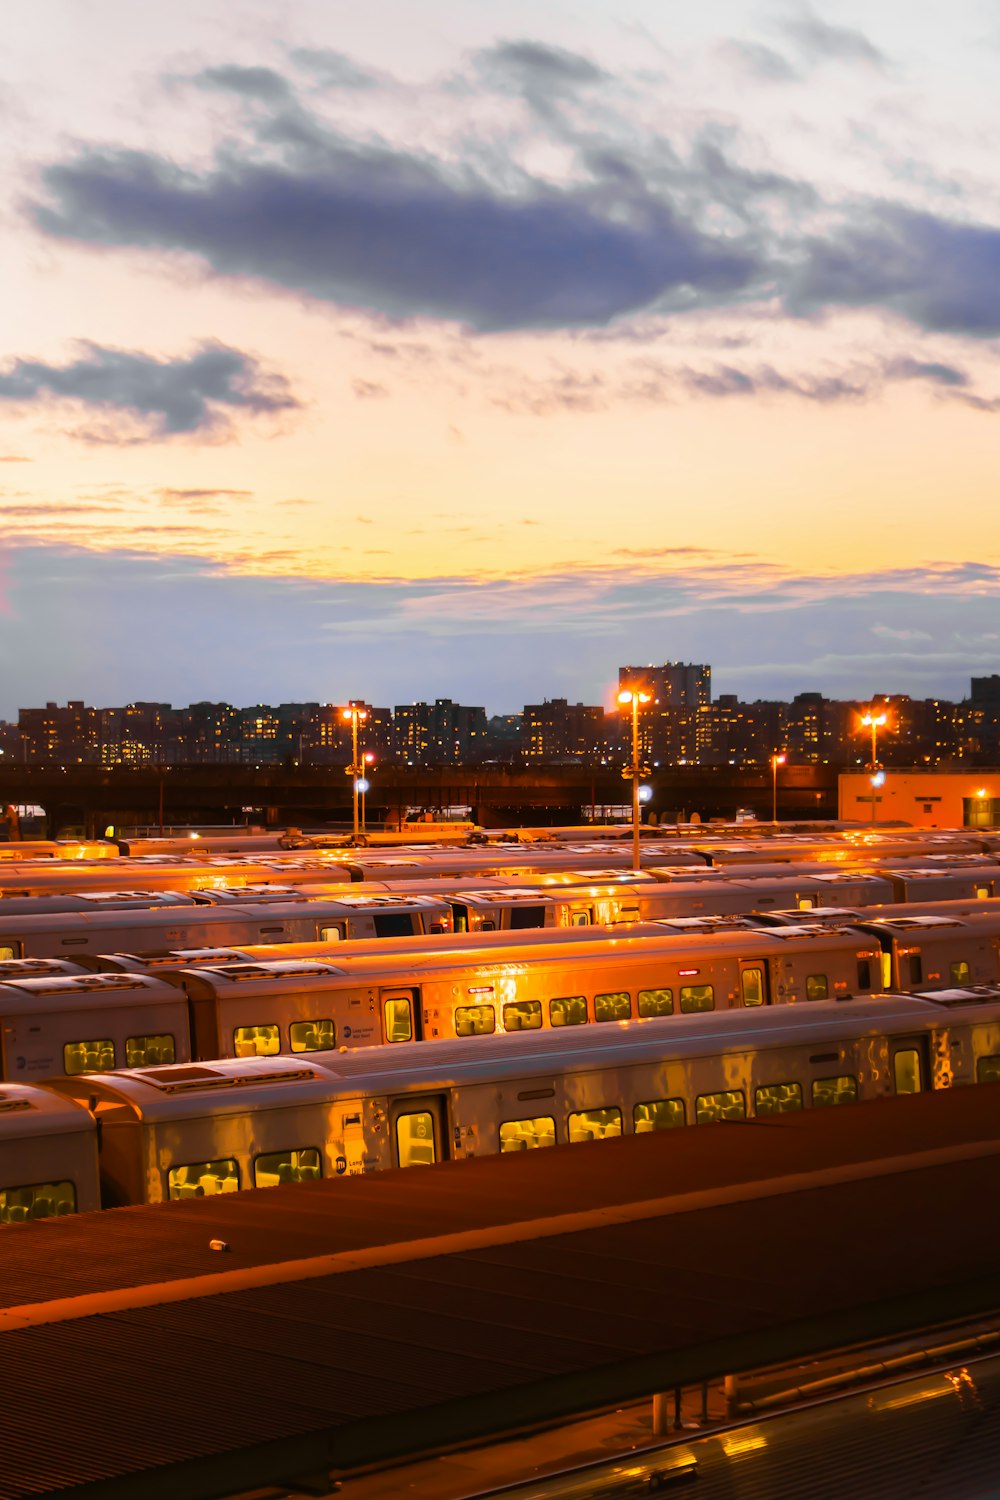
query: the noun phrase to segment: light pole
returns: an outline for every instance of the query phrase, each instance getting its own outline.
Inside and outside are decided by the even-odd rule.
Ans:
[[[877,713],[873,708],[862,716],[860,721],[862,726],[871,730],[871,822],[874,827],[877,820],[877,799],[876,794],[877,788],[884,783],[884,775],[878,781],[877,742],[877,733],[879,728],[885,726],[888,721],[888,716],[885,712]]]
[[[361,828],[363,834],[366,830],[366,809],[365,798],[370,786],[367,772],[376,760],[373,752],[367,751],[361,756],[361,776],[359,780]]]
[[[632,689],[624,689],[619,692],[617,701],[623,708],[631,704],[632,730],[632,815],[633,857],[632,864],[635,871],[640,870],[640,809],[639,786],[639,750],[638,719],[640,705],[651,701],[653,695],[637,687]]]
[[[772,773],[772,823],[777,826],[777,776],[778,766],[784,764],[787,758],[785,753],[774,752],[770,758]]]
[[[363,765],[358,762],[358,735],[359,725],[367,720],[367,710],[353,704],[342,709],[342,718],[346,721],[350,721],[352,730],[352,760],[350,770],[352,778],[353,808],[353,835],[356,840],[359,834],[359,781],[363,772]]]

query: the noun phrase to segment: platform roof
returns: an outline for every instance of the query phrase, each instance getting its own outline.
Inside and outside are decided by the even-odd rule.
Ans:
[[[984,1085],[941,1094],[445,1165],[430,1172],[397,1172],[18,1226],[1,1232],[0,1340],[9,1391],[0,1410],[0,1496],[67,1493],[83,1496],[208,1496],[350,1468],[842,1345],[996,1310],[1000,1297],[981,1205],[995,1195],[1000,1149],[1000,1090]]]

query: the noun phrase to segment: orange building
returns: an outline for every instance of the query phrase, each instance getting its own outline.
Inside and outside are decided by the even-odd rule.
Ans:
[[[889,767],[877,773],[883,782],[873,789],[871,771],[843,772],[839,777],[838,816],[840,820],[866,824],[872,822],[872,796],[876,822],[896,822],[930,828],[986,828],[1000,826],[1000,767],[945,770],[904,769]]]

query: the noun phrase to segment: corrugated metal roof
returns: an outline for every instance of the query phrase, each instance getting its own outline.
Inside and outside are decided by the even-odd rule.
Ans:
[[[88,1484],[93,1494],[215,1494],[292,1475],[318,1463],[345,1466],[591,1406],[923,1322],[995,1306],[993,1251],[982,1234],[981,1202],[995,1190],[1000,1140],[993,1088],[988,1086],[881,1104],[444,1165],[433,1172],[392,1173],[14,1227],[1,1234],[4,1306],[117,1291],[115,1310],[89,1316],[85,1300],[63,1321],[0,1333],[10,1392],[0,1407],[0,1497],[57,1493]],[[270,1262],[361,1253],[329,1273],[291,1281],[279,1267],[274,1285],[243,1285]],[[208,1296],[184,1286],[185,1301],[161,1302],[173,1282],[222,1273],[228,1290]],[[826,1172],[825,1185],[788,1191],[810,1169]],[[589,1227],[559,1235],[560,1216],[582,1214]],[[644,1201],[667,1195],[673,1210],[645,1217]],[[420,1240],[381,1265],[379,1248]],[[617,1206],[623,1222],[603,1223],[600,1210]],[[214,1236],[233,1246],[226,1256],[208,1250]]]

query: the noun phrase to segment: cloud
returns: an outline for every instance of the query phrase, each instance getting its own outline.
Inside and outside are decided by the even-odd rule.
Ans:
[[[228,148],[208,171],[185,170],[147,151],[87,151],[42,173],[49,200],[31,209],[37,226],[51,236],[89,244],[189,252],[220,275],[250,277],[330,302],[399,316],[455,319],[482,330],[595,326],[674,294],[714,303],[744,289],[759,270],[754,254],[728,237],[708,234],[639,182],[557,184],[523,177],[516,190],[495,188],[468,168],[457,169],[427,157],[314,132],[307,143],[288,141],[281,161]]]
[[[802,16],[785,21],[782,29],[807,62],[815,65],[830,61],[861,65],[882,70],[888,64],[885,55],[859,30],[829,24],[813,13],[807,11]]]
[[[563,48],[528,40],[512,40],[498,43],[478,53],[477,62],[487,83],[521,96],[541,118],[551,120],[558,114],[558,106],[581,90],[609,81],[611,75],[582,55]]]
[[[246,99],[273,105],[289,103],[293,97],[289,84],[282,76],[271,68],[224,65],[206,69],[194,75],[190,81],[200,88],[230,93]]]
[[[738,71],[755,80],[767,83],[787,83],[797,81],[800,75],[789,61],[779,52],[763,44],[732,39],[721,44],[717,49],[718,55]]]
[[[84,340],[78,360],[62,365],[21,357],[0,369],[0,403],[69,403],[101,414],[128,418],[132,425],[125,429],[114,424],[85,434],[98,441],[148,441],[199,434],[223,435],[228,429],[228,417],[237,412],[276,414],[299,406],[283,376],[265,372],[251,356],[217,342],[204,342],[190,356],[162,359],[140,352],[104,347]]]
[[[355,397],[361,400],[380,399],[388,397],[390,393],[387,387],[383,384],[360,378],[352,380],[352,389]]]
[[[329,89],[366,90],[375,87],[381,81],[379,75],[360,66],[344,54],[330,49],[298,48],[290,53],[291,61],[301,69],[313,75],[322,86]]]
[[[201,698],[245,702],[350,698],[362,682],[366,697],[380,704],[446,696],[507,712],[554,694],[597,703],[622,662],[652,659],[667,638],[672,657],[712,663],[715,689],[745,697],[787,697],[808,689],[853,699],[886,690],[958,698],[967,693],[970,674],[997,670],[996,600],[1000,568],[968,564],[800,577],[760,560],[691,555],[587,568],[572,562],[548,572],[485,579],[476,573],[411,581],[389,576],[362,581],[249,576],[191,556],[156,557],[149,549],[85,551],[57,545],[7,547],[9,621],[0,621],[0,653],[6,661],[0,715],[9,716],[21,705],[80,696],[103,705],[144,697],[184,703]],[[149,654],[150,639],[170,639],[171,651]],[[79,630],[79,599],[87,599],[87,631]],[[456,628],[462,631],[463,652],[454,652]]]
[[[1000,256],[1000,228],[956,221],[882,202],[871,207],[864,222],[846,228],[824,240],[807,239],[803,263],[790,282],[788,301],[793,312],[810,313],[837,305],[861,308],[877,306],[894,312],[926,330],[986,337],[1000,333],[1000,278],[996,275]]]

